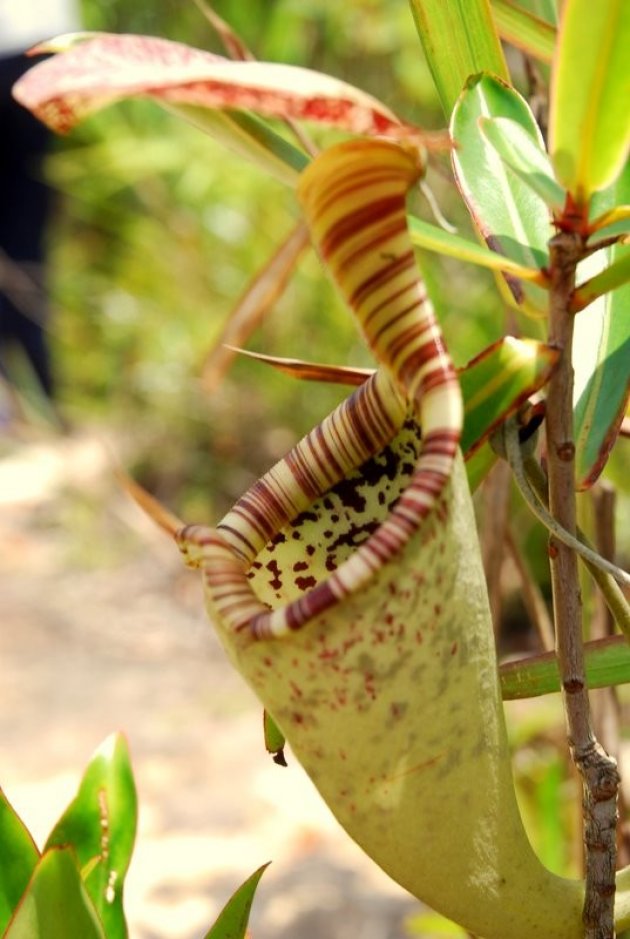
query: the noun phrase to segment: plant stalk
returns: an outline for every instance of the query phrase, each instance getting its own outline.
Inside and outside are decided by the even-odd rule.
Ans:
[[[614,919],[617,801],[619,778],[616,762],[605,753],[593,733],[585,674],[582,634],[582,612],[576,553],[551,536],[549,548],[556,636],[556,646],[571,754],[582,779],[586,893],[583,911],[584,939],[615,939]],[[557,522],[572,534],[576,533],[575,464],[575,446],[573,440],[573,371],[571,357],[573,322],[570,306],[575,286],[576,267],[584,252],[584,240],[578,233],[569,230],[560,232],[550,240],[550,290],[549,341],[561,349],[561,358],[548,386],[546,431],[550,510]]]

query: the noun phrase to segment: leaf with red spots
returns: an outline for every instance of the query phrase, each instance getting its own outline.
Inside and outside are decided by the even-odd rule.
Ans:
[[[52,129],[65,133],[90,114],[117,101],[135,97],[150,98],[187,117],[257,158],[265,151],[291,175],[307,163],[308,156],[243,111],[252,111],[267,118],[288,118],[311,121],[356,134],[425,139],[443,147],[449,147],[447,135],[423,135],[418,128],[404,123],[377,99],[336,78],[304,68],[282,64],[232,60],[165,39],[134,35],[97,34],[34,66],[14,86],[14,96]]]

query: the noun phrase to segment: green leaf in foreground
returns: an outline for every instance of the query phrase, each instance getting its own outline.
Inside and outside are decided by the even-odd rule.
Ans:
[[[508,80],[509,74],[494,21],[487,0],[411,0],[411,8],[427,61],[439,94],[446,117],[450,116],[454,104],[470,76],[482,71],[488,71]]]
[[[71,845],[75,851],[87,888],[105,928],[108,939],[126,939],[127,931],[123,910],[123,884],[133,848],[136,826],[137,803],[135,788],[126,741],[120,733],[109,737],[97,751],[85,770],[77,795],[57,823],[48,839],[46,847]]]
[[[75,858],[71,850],[54,848],[45,852],[38,864],[28,887],[5,934],[3,939],[80,939],[105,939],[105,934],[82,882]]]
[[[500,679],[503,699],[508,700],[533,697],[560,691],[560,681],[557,661],[554,652],[506,663],[500,665]],[[623,635],[586,643],[585,648],[585,661],[587,681],[589,688],[597,688],[623,684],[630,682],[630,646]]]
[[[586,202],[592,193],[610,185],[621,171],[627,156],[630,139],[630,54],[630,4],[625,0],[608,0],[604,2],[589,0],[566,0],[561,21],[558,53],[552,78],[549,132],[550,151],[557,178],[579,204]]]
[[[547,381],[558,359],[558,351],[539,342],[506,337],[485,350],[460,371],[459,375],[464,401],[464,426],[461,441],[461,448],[468,458],[487,437],[494,428]]]
[[[588,489],[601,473],[613,445],[627,405],[630,388],[630,282],[599,297],[576,316],[572,352],[575,373],[574,386],[574,437],[576,449],[576,476],[578,489]],[[616,245],[611,248],[597,252],[580,265],[578,273],[581,282],[590,277],[590,288],[608,280],[621,270],[622,275],[627,268],[630,249],[624,245]],[[598,215],[616,205],[630,202],[630,165],[615,184],[593,198],[593,209]],[[588,282],[583,289],[589,289]]]
[[[556,31],[552,24],[536,16],[518,4],[507,0],[492,0],[492,9],[501,37],[528,55],[533,56],[544,62],[551,62],[556,40]]]
[[[540,196],[550,209],[558,213],[562,211],[566,200],[566,191],[556,182],[548,156],[541,145],[541,141],[536,139],[517,122],[507,118],[480,118],[480,127],[484,136],[508,167],[536,193]]]
[[[203,939],[245,939],[247,927],[255,892],[262,875],[268,866],[266,863],[259,868],[237,889],[219,915],[216,921]]]
[[[549,210],[542,199],[506,165],[482,134],[479,124],[480,118],[507,118],[519,124],[542,149],[542,142],[537,124],[525,100],[505,83],[490,75],[477,75],[468,82],[453,111],[450,129],[457,146],[452,155],[454,172],[460,189],[477,228],[490,248],[527,268],[544,269],[548,263],[547,243],[553,232]],[[504,277],[517,304],[537,312],[546,309],[547,295],[540,287],[505,272]]]
[[[3,791],[0,788],[0,935],[4,935],[4,931],[19,901],[25,890],[39,859],[39,852],[30,834],[8,801]]]

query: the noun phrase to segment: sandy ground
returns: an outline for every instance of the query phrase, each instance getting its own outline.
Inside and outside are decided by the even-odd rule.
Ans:
[[[27,443],[2,442],[0,461],[0,673],[3,706],[0,712],[0,785],[40,843],[76,789],[80,772],[93,750],[112,731],[122,729],[129,739],[140,798],[139,835],[127,884],[126,905],[132,939],[201,939],[232,890],[262,862],[274,861],[261,883],[251,922],[254,939],[348,939],[405,939],[404,918],[419,907],[371,863],[338,827],[294,760],[287,770],[275,766],[263,749],[260,709],[238,676],[230,669],[204,617],[198,577],[183,569],[175,551],[113,486],[101,443],[85,434],[69,438]],[[86,497],[99,488],[105,494],[102,504]],[[117,557],[117,542],[125,546]]]

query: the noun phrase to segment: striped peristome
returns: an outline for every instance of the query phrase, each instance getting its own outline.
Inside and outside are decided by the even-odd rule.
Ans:
[[[381,366],[378,372],[304,439],[238,501],[211,536],[199,533],[195,550],[193,532],[187,528],[183,540],[199,554],[209,590],[220,613],[236,630],[247,626],[257,638],[282,635],[303,626],[316,615],[363,586],[379,568],[399,552],[432,509],[450,475],[460,435],[462,406],[455,370],[446,350],[413,255],[406,220],[406,195],[422,170],[419,159],[401,146],[380,140],[355,140],[332,147],[316,159],[303,174],[298,191],[312,237]],[[356,468],[394,436],[411,412],[422,426],[422,443],[414,474],[389,515],[340,567],[291,602],[271,611],[255,597],[246,570],[273,535],[352,469]]]

